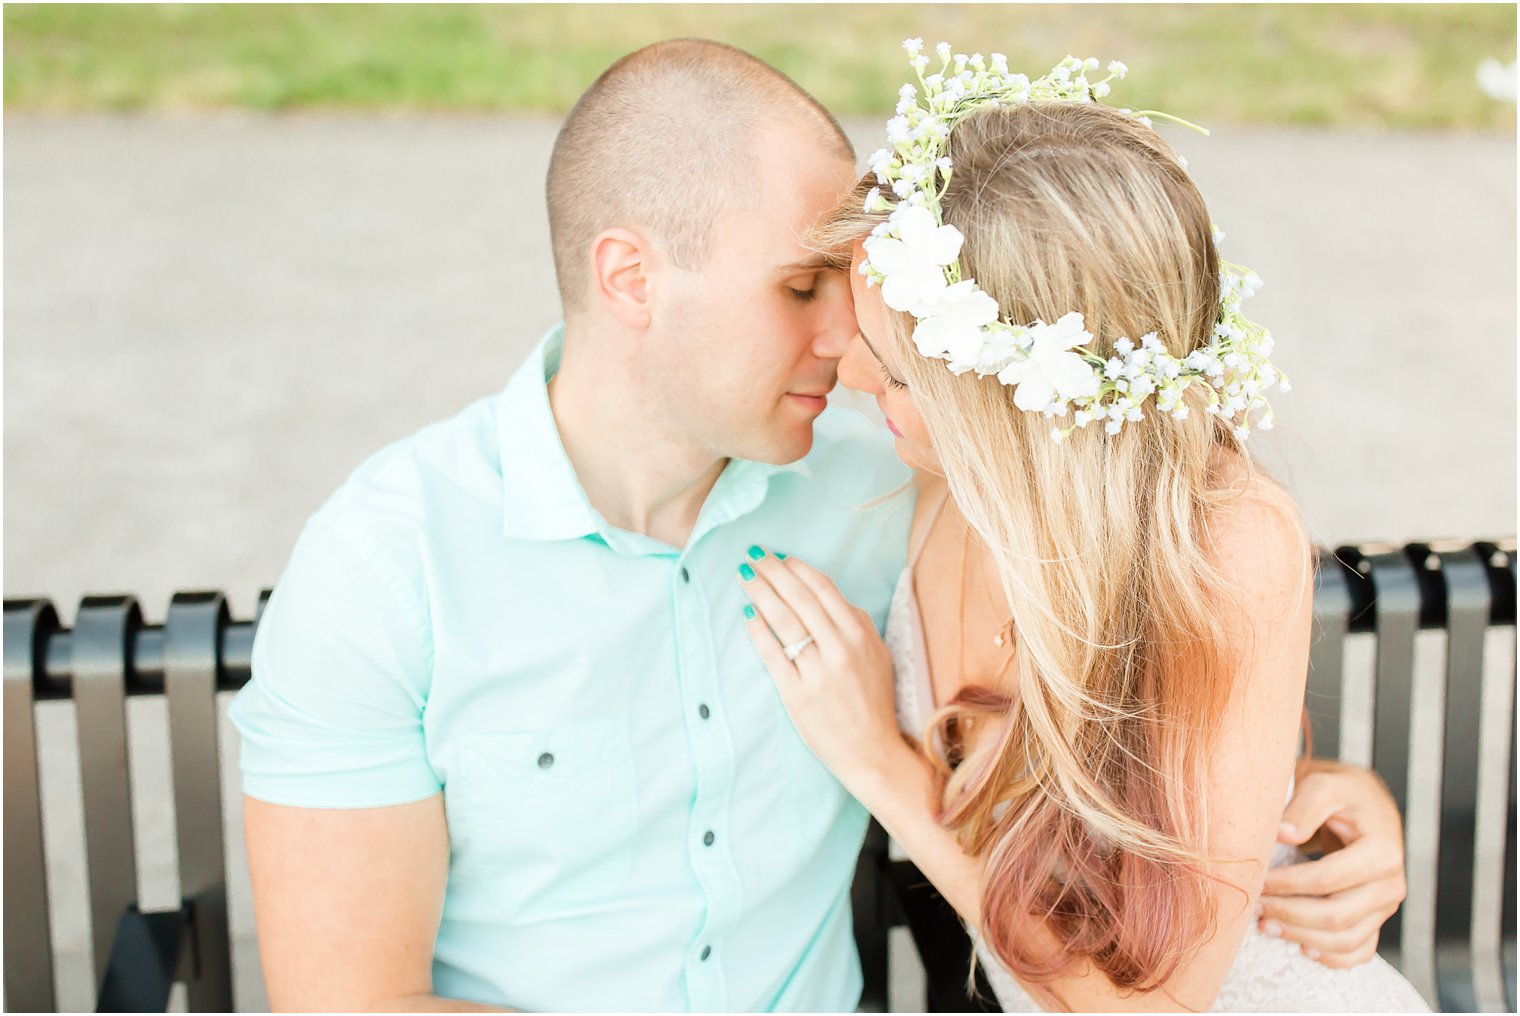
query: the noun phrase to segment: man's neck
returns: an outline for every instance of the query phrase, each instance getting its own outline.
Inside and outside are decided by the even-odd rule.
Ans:
[[[549,382],[549,403],[565,450],[590,504],[615,528],[640,533],[675,547],[684,547],[695,525],[702,506],[728,461],[668,432],[657,419],[658,408],[634,385],[607,380],[627,374],[607,364],[586,362],[588,350],[580,343],[567,339],[558,372]]]

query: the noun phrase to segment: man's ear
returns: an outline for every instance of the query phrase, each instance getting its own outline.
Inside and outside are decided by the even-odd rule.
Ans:
[[[616,228],[603,231],[594,239],[591,250],[592,283],[595,295],[607,312],[622,325],[631,329],[644,329],[649,326],[652,315],[650,286],[653,263],[653,250],[646,238],[630,230]]]

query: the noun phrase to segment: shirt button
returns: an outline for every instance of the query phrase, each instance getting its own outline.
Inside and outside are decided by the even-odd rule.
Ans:
[[[703,841],[704,845],[709,846],[713,845],[715,838],[713,831],[708,831],[704,834]]]
[[[699,715],[703,720],[707,720],[710,716],[710,708],[705,704],[700,704],[698,709]]]
[[[680,571],[680,575],[683,582],[688,583],[690,582],[690,575],[688,569],[683,566]]]
[[[544,752],[538,757],[537,762],[539,768],[547,770],[553,766],[555,760],[553,754],[548,752]]]
[[[709,957],[711,953],[711,946],[704,946],[700,954],[700,960],[705,962]]]

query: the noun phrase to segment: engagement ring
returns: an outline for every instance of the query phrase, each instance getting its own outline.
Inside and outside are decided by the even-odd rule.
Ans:
[[[795,662],[800,654],[807,646],[814,642],[813,636],[809,635],[783,648],[783,653],[789,661]]]

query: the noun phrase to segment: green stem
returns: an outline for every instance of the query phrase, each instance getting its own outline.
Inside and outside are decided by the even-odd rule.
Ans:
[[[1135,112],[1134,115],[1167,120],[1194,130],[1208,137],[1211,132],[1207,129],[1184,119],[1159,111],[1148,110]]]

